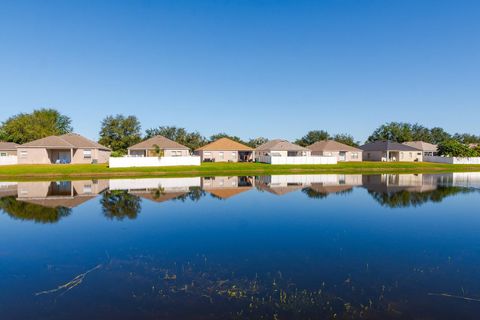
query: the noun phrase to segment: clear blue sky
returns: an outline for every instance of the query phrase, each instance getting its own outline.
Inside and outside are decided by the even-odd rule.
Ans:
[[[174,0],[170,1],[2,1],[0,5],[0,121],[18,112],[28,112],[39,107],[55,107],[72,118],[75,131],[91,138],[97,138],[101,120],[107,115],[119,113],[137,115],[145,129],[162,125],[176,125],[208,135],[222,131],[245,138],[260,136],[293,139],[312,129],[325,129],[332,133],[346,132],[363,141],[377,126],[387,121],[418,122],[427,126],[440,126],[451,132],[467,132],[480,134],[480,1],[407,0],[267,1]]]

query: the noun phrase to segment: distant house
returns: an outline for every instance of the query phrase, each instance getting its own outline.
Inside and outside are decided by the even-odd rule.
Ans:
[[[416,148],[403,144],[395,142],[384,140],[381,140],[366,144],[359,148],[363,150],[363,154],[362,156],[364,161],[383,161],[392,162],[399,161],[406,162],[423,161],[423,156],[422,151]]]
[[[438,154],[438,149],[437,145],[421,141],[413,141],[409,142],[404,142],[403,144],[417,149],[422,151],[423,152],[423,156],[437,156]]]
[[[158,135],[153,137],[139,143],[128,148],[128,156],[147,157],[153,156],[151,157],[160,156],[157,153],[157,149],[163,156],[167,157],[184,156],[189,156],[190,153],[189,148],[165,137]]]
[[[18,164],[45,164],[66,163],[79,164],[102,163],[107,163],[111,152],[110,149],[86,138],[78,134],[71,133],[59,136],[51,136],[29,142],[17,147],[18,159]]]
[[[332,140],[322,140],[324,141],[319,141],[307,147],[311,152],[312,156],[318,155],[319,156],[333,156],[337,158],[337,161],[362,161],[362,154],[363,150]]]
[[[15,143],[11,142],[4,142],[0,141],[0,155],[1,157],[12,156],[16,156],[17,154],[17,148],[19,145]]]
[[[310,156],[311,152],[309,149],[296,144],[294,144],[286,140],[278,139],[274,139],[276,140],[271,140],[261,145],[255,149],[255,157],[256,161],[260,161],[261,157],[265,156],[280,157],[301,157]]]
[[[199,148],[195,150],[195,154],[201,157],[202,162],[249,162],[253,160],[253,155],[254,151],[253,148],[232,140],[228,138],[221,138],[217,140]]]

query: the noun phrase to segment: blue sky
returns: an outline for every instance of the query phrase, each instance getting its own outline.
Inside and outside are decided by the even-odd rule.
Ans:
[[[39,107],[54,107],[72,118],[75,131],[91,138],[97,138],[101,120],[108,114],[136,114],[145,129],[162,125],[176,125],[208,135],[222,131],[245,138],[260,137],[294,139],[313,129],[325,129],[332,133],[349,133],[362,142],[379,125],[388,121],[418,122],[427,126],[441,126],[451,132],[467,132],[479,134],[480,100],[480,1],[407,0],[267,1],[213,1],[203,0],[181,1],[18,1],[1,0],[0,5],[0,121],[18,112],[28,112]]]

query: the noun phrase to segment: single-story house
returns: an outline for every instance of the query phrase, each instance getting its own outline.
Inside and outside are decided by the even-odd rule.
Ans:
[[[384,140],[381,140],[366,144],[359,147],[364,151],[362,156],[364,161],[382,161],[393,162],[397,161],[408,162],[419,162],[423,161],[423,156],[422,151],[416,148],[403,144],[395,142]]]
[[[307,147],[311,152],[312,156],[333,156],[337,158],[337,161],[362,161],[362,154],[363,150],[332,140],[322,140],[315,143]]]
[[[437,145],[421,141],[411,141],[409,142],[404,142],[403,144],[420,150],[423,152],[423,156],[437,156],[438,154],[438,149]]]
[[[200,156],[202,162],[248,162],[252,161],[254,156],[254,152],[253,148],[232,140],[228,138],[221,138],[217,140],[199,148],[195,150],[194,154]]]
[[[16,156],[17,154],[17,148],[19,145],[15,143],[11,142],[4,142],[0,141],[0,156]]]
[[[252,189],[254,182],[253,177],[245,176],[237,177],[239,176],[229,177],[216,176],[214,177],[203,177],[201,186],[203,190],[208,192],[215,197],[221,199],[227,199],[231,197],[235,196],[239,194]]]
[[[158,135],[153,137],[139,143],[128,148],[128,156],[147,157],[153,157],[158,156],[161,154],[166,157],[183,156],[189,156],[190,152],[189,148],[163,136]],[[157,154],[157,148],[160,152],[160,154]]]
[[[72,133],[59,136],[50,136],[26,143],[17,147],[18,161],[19,164],[45,164],[66,163],[79,164],[102,163],[107,163],[111,153],[110,149],[86,138],[78,134]]]
[[[310,156],[311,152],[309,149],[296,144],[294,144],[286,140],[279,139],[275,139],[267,142],[259,146],[255,150],[255,157],[256,161],[259,161],[261,157],[265,156],[280,157],[301,157]]]

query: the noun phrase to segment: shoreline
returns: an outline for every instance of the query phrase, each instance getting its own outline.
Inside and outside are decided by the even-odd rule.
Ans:
[[[125,168],[108,168],[107,164],[67,165],[16,165],[0,167],[0,180],[7,181],[23,180],[68,179],[76,180],[88,178],[134,178],[157,177],[180,177],[203,176],[248,176],[282,174],[377,174],[381,173],[396,174],[406,174],[464,172],[480,172],[480,165],[459,165],[432,163],[417,163],[397,162],[393,163],[377,162],[347,162],[334,165],[272,165],[260,163],[204,163],[200,166],[170,167],[147,167]]]

